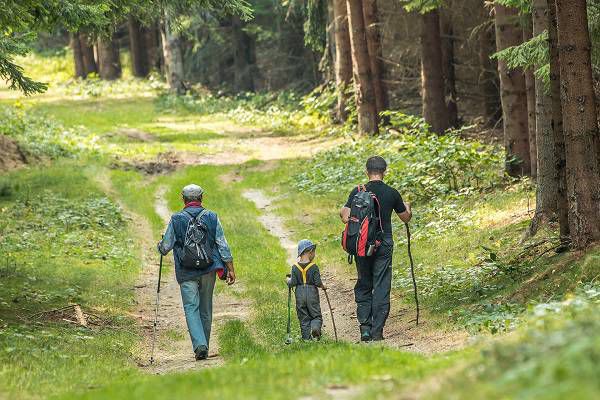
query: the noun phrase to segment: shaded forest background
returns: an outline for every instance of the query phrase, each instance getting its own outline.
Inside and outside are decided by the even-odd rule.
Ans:
[[[43,32],[36,41],[39,52],[61,52],[70,46],[76,79],[118,80],[124,71],[120,53],[129,52],[131,74],[138,78],[157,77],[165,80],[174,98],[253,98],[253,93],[261,93],[256,102],[262,109],[282,100],[288,107],[301,106],[345,127],[345,131],[373,135],[389,130],[390,111],[421,115],[433,133],[441,135],[453,131],[503,143],[505,150],[505,174],[512,177],[531,176],[537,184],[536,211],[528,233],[534,236],[540,226],[557,219],[564,244],[582,248],[600,239],[596,222],[600,217],[600,143],[598,135],[596,94],[600,75],[600,56],[595,38],[600,32],[600,5],[597,1],[531,0],[497,0],[493,2],[470,0],[346,0],[230,1],[179,1],[101,2],[96,6],[74,3],[75,8],[62,10],[68,22],[52,21],[55,6],[26,2],[23,21],[6,23]],[[6,57],[4,74],[13,86],[29,93],[45,89],[44,85],[29,79]],[[4,39],[6,55],[26,53],[21,43],[27,36],[11,35]],[[45,12],[52,17],[35,20]]]

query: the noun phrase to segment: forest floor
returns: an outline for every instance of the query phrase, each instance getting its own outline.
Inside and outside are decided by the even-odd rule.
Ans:
[[[326,150],[340,147],[346,139],[309,132],[283,134],[254,123],[243,125],[217,113],[208,115],[158,106],[155,97],[130,91],[80,98],[56,92],[30,98],[0,95],[0,107],[15,107],[31,115],[43,115],[44,124],[24,122],[27,129],[49,132],[53,121],[76,138],[82,151],[69,157],[30,158],[0,174],[0,248],[7,264],[0,267],[0,398],[24,398],[187,398],[200,391],[205,399],[244,398],[269,399],[482,398],[558,398],[566,393],[579,393],[583,398],[600,391],[594,368],[586,369],[598,337],[593,333],[600,324],[593,307],[597,298],[593,283],[600,272],[600,248],[577,254],[550,254],[551,236],[541,236],[535,243],[519,243],[530,214],[532,192],[517,184],[462,200],[469,213],[450,229],[435,234],[435,217],[418,216],[421,229],[414,237],[413,248],[422,296],[422,324],[416,327],[403,232],[397,229],[392,306],[384,344],[359,345],[353,291],[355,273],[337,243],[341,226],[337,212],[350,188],[315,195],[295,187],[296,174],[316,159],[328,162]],[[193,181],[206,189],[205,204],[219,213],[235,257],[238,282],[230,288],[217,281],[213,332],[209,361],[194,362],[170,255],[164,259],[155,365],[149,365],[159,256],[154,248],[172,212],[181,208],[180,188]],[[293,318],[294,344],[284,345],[287,315],[285,278],[298,240],[307,237],[319,243],[317,258],[332,301],[340,342],[333,341],[330,312],[322,297],[326,336],[319,344],[298,341],[298,322]],[[96,325],[82,326],[53,311],[77,303]],[[33,248],[23,244],[32,240],[39,245]]]

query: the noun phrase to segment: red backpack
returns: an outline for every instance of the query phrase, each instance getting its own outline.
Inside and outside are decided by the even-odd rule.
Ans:
[[[365,185],[358,185],[358,191],[351,200],[350,215],[348,221],[342,235],[341,243],[343,248],[348,254],[348,261],[351,265],[353,257],[368,257],[373,255],[381,243],[381,238],[383,231],[381,223],[380,206],[378,199],[373,193],[366,191]]]

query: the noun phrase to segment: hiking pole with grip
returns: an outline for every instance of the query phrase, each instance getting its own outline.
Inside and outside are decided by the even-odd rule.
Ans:
[[[332,321],[333,328],[334,330],[334,334],[336,342],[338,341],[338,338],[336,326],[333,312],[329,297],[326,289],[324,288],[322,288],[326,298],[330,312],[331,317]]]
[[[419,316],[420,312],[418,296],[417,284],[415,276],[414,267],[414,263],[411,251],[411,236],[410,229],[408,223],[405,223],[407,238],[407,250],[410,262],[410,267],[412,280],[413,284],[415,301],[416,305],[416,317],[415,321],[417,326],[419,323]]]
[[[154,356],[156,337],[157,328],[158,320],[158,315],[160,296],[160,290],[162,270],[163,258],[162,252],[160,255],[159,269],[158,282],[156,296],[155,316],[153,326],[153,332],[152,345],[150,362],[151,366],[154,362]]]

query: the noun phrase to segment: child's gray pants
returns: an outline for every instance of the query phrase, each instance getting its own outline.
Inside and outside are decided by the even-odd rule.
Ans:
[[[296,299],[296,309],[301,328],[302,338],[306,340],[310,340],[314,331],[314,336],[320,336],[323,319],[320,306],[320,302],[318,288],[313,285],[300,285],[296,287],[295,295]]]

